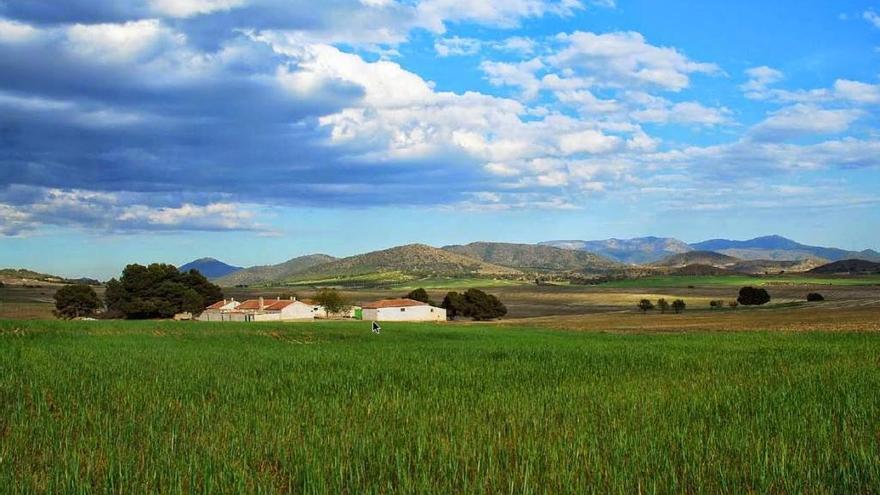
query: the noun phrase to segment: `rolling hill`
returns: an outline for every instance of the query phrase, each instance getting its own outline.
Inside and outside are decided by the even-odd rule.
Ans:
[[[182,272],[186,272],[192,269],[198,270],[201,274],[210,279],[219,278],[244,269],[241,267],[233,266],[225,263],[214,258],[207,257],[194,260],[177,268]]]
[[[723,239],[715,239],[693,244],[690,247],[699,250],[714,251],[747,260],[762,260],[791,261],[809,258],[821,258],[833,261],[848,259],[865,259],[871,261],[880,261],[880,253],[872,250],[866,250],[859,252],[834,248],[805,245],[784,237],[776,235],[770,235],[742,241]]]
[[[269,284],[284,281],[315,266],[335,261],[335,257],[323,254],[313,254],[294,258],[279,264],[271,265],[256,266],[240,270],[215,280],[216,283],[222,286],[251,285]]]
[[[311,267],[293,277],[285,278],[286,282],[308,282],[337,281],[347,279],[365,281],[400,281],[431,277],[471,278],[511,278],[523,276],[522,272],[516,269],[493,264],[452,252],[420,244],[411,244],[354,256]]]
[[[629,239],[613,239],[589,241],[573,240],[547,241],[538,244],[566,249],[585,251],[600,255],[622,263],[639,264],[656,262],[668,256],[693,251],[692,247],[682,241],[672,238],[648,237]]]
[[[842,260],[823,265],[810,270],[810,273],[821,274],[876,274],[880,273],[880,263],[857,259],[850,259],[846,260]]]
[[[741,260],[737,258],[723,254],[711,251],[691,251],[684,253],[676,254],[672,255],[652,264],[653,266],[664,267],[684,267],[690,265],[702,265],[723,268],[729,268]]]
[[[452,245],[443,247],[442,249],[489,263],[523,270],[546,271],[574,271],[604,273],[608,271],[621,268],[620,263],[589,252],[566,249],[543,245],[485,242],[477,242],[464,245]]]
[[[808,257],[809,258],[791,261],[767,260],[743,260],[731,266],[730,269],[740,273],[755,275],[789,273],[802,273],[827,263],[829,261],[820,258]]]

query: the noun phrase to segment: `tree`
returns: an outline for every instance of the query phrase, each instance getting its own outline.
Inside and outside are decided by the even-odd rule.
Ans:
[[[406,298],[422,302],[428,303],[433,305],[428,294],[424,288],[418,288],[408,293],[405,297]]]
[[[130,319],[169,318],[177,313],[184,312],[199,313],[208,305],[223,299],[222,289],[206,279],[201,273],[194,269],[183,273],[171,264],[152,264],[148,266],[131,264],[126,266],[120,278],[110,280],[106,286],[105,299],[109,311],[117,312]]]
[[[666,300],[665,298],[660,298],[657,302],[657,306],[661,312],[663,314],[664,314],[670,309],[670,305],[669,304]]]
[[[728,302],[728,306],[732,309],[736,309],[737,308],[739,304],[738,301],[734,300],[732,300]]]
[[[507,314],[507,308],[496,296],[488,294],[477,289],[469,289],[463,294],[456,292],[448,292],[440,306],[447,310],[447,318],[454,319],[459,316],[469,317],[475,320],[489,320],[502,317]]]
[[[673,301],[672,306],[673,311],[677,314],[683,312],[686,308],[686,304],[683,300],[679,299],[677,299]]]
[[[820,302],[825,300],[824,296],[818,293],[809,293],[807,296],[806,300],[809,302]]]
[[[643,313],[647,313],[647,311],[652,310],[654,309],[654,305],[650,300],[646,299],[642,299],[638,304],[637,306]]]
[[[329,288],[323,288],[317,292],[314,299],[316,303],[323,307],[326,311],[328,315],[340,313],[348,309],[350,305],[342,295],[337,290]]]
[[[453,320],[459,316],[464,316],[467,303],[462,294],[454,291],[450,291],[445,296],[441,304],[442,308],[446,309],[447,314],[447,318]]]
[[[744,305],[762,305],[767,303],[772,299],[765,289],[752,287],[742,287],[739,292],[739,296],[737,299],[738,303]]]
[[[94,290],[91,286],[83,284],[78,284],[74,285],[67,285],[59,289],[54,295],[55,305],[55,309],[54,314],[59,318],[68,319],[82,317],[90,317],[94,315],[96,310],[101,307],[101,302]]]

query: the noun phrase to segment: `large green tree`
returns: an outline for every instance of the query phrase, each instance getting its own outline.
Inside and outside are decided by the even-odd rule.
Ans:
[[[91,286],[83,284],[77,284],[75,285],[67,285],[59,289],[54,295],[55,305],[55,315],[59,318],[68,319],[82,317],[89,317],[94,315],[97,309],[101,308],[101,302],[97,294]]]
[[[329,315],[341,313],[349,309],[350,305],[346,299],[337,290],[329,288],[325,288],[319,290],[316,294],[314,299],[316,303],[323,307]]]
[[[179,312],[190,312],[196,314],[202,311],[206,306],[223,299],[223,291],[196,270],[181,273],[171,264],[151,264],[147,266],[136,264],[126,266],[121,277],[108,282],[105,293],[105,299],[108,309],[130,319],[168,318]]]
[[[446,296],[441,306],[447,310],[447,316],[453,319],[459,316],[469,317],[475,320],[489,320],[504,317],[507,313],[507,308],[496,296],[489,294],[477,289],[469,289],[463,294],[456,292],[449,292]]]
[[[430,299],[430,296],[424,288],[418,288],[408,293],[405,297],[406,298],[430,304],[433,304]]]

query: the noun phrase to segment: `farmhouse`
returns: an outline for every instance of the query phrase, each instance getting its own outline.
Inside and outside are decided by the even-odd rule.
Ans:
[[[311,320],[320,315],[326,313],[322,307],[309,301],[298,300],[292,297],[288,299],[265,299],[261,297],[257,299],[252,299],[239,303],[231,301],[235,304],[223,304],[219,302],[205,309],[198,319],[204,321],[280,321]]]
[[[387,299],[365,304],[362,309],[363,319],[367,320],[384,321],[446,321],[446,310],[442,308],[434,307],[426,303],[410,299],[403,298],[401,299]]]

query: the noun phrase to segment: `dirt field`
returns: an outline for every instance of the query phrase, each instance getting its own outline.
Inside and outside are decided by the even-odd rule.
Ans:
[[[509,310],[508,318],[498,324],[512,323],[570,330],[601,331],[758,330],[828,330],[867,331],[880,330],[880,286],[850,286],[784,285],[767,287],[773,299],[766,307],[709,310],[709,300],[731,301],[737,297],[738,288],[729,286],[698,286],[690,288],[608,288],[589,286],[548,286],[520,285],[485,289],[501,298]],[[52,296],[57,287],[0,287],[0,318],[25,319],[39,319],[52,318]],[[657,310],[643,316],[635,307],[639,299],[646,298],[655,301],[661,297],[671,300],[681,298],[687,303],[687,311],[682,315],[660,314]],[[405,296],[406,290],[361,290],[343,292],[355,305],[382,298]],[[291,290],[287,288],[272,289],[226,289],[226,295],[242,300],[259,296],[274,297]],[[807,292],[818,292],[824,295],[826,303],[804,303]],[[441,301],[447,290],[433,289],[428,291],[436,303]],[[311,297],[311,290],[293,290],[301,298]]]

